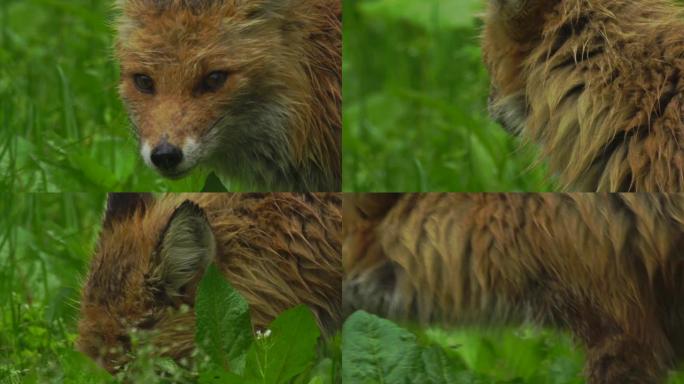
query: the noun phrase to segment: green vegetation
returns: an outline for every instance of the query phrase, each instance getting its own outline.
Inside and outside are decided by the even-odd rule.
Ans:
[[[254,337],[246,303],[223,279],[218,271],[211,267],[200,285],[196,304],[198,353],[190,370],[179,367],[172,360],[156,357],[153,347],[144,344],[144,335],[131,335],[136,357],[117,378],[113,378],[74,348],[80,289],[99,230],[105,194],[7,194],[0,202],[0,208],[4,214],[0,227],[0,384],[37,383],[66,383],[81,384],[120,382],[125,378],[130,382],[159,383],[268,383],[325,384],[339,382],[340,338],[335,337],[319,346],[319,331],[311,313],[305,306],[286,311],[271,324],[268,337]]]
[[[117,95],[118,69],[112,53],[113,40],[113,0],[1,0],[0,5],[0,169],[0,191],[56,192],[61,191],[88,192],[111,191],[199,191],[204,184],[205,174],[200,172],[180,181],[166,181],[143,164],[125,112]]]
[[[345,323],[342,335],[343,367],[343,381],[353,383],[375,383],[379,382],[398,383],[536,383],[579,384],[583,382],[581,375],[582,355],[572,348],[569,338],[548,332],[542,332],[533,337],[526,336],[522,331],[516,333],[499,331],[447,333],[435,330],[410,332],[387,320],[359,311],[352,315]],[[389,345],[393,348],[383,348]]]
[[[489,81],[480,55],[479,40],[480,21],[475,17],[486,1],[478,0],[344,0],[344,159],[344,191],[542,191],[551,189],[542,166],[533,166],[534,158],[531,148],[519,150],[519,143],[488,118],[486,109]]]
[[[488,330],[478,330],[468,329],[452,332],[434,329],[424,329],[416,328],[410,331],[379,317],[358,310],[344,324],[342,335],[342,354],[343,382],[366,384],[372,383],[495,384],[580,384],[584,382],[582,372],[584,361],[583,353],[575,347],[569,336],[557,332],[529,328]],[[684,384],[684,374],[672,374],[668,384]]]
[[[202,281],[199,288],[196,307],[197,319],[197,339],[201,352],[208,354],[210,363],[200,369],[200,383],[270,384],[303,383],[333,383],[339,364],[326,357],[316,364],[316,349],[320,335],[314,316],[306,306],[300,306],[286,311],[273,321],[268,330],[261,331],[254,337],[247,303],[224,279],[216,267],[211,266]]]

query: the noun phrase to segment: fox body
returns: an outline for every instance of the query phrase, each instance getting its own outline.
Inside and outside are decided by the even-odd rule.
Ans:
[[[511,131],[521,134],[524,140],[540,144],[542,158],[546,160],[564,189],[576,191],[651,191],[676,192],[684,190],[684,41],[684,18],[681,8],[666,0],[489,0],[483,39],[484,60],[491,74],[490,114]]]
[[[120,92],[139,140],[141,155],[146,163],[166,177],[175,178],[184,176],[197,165],[204,164],[215,170],[222,177],[235,179],[249,186],[270,190],[303,191],[336,191],[341,189],[341,8],[340,0],[118,0],[121,11],[116,51],[121,67]]]
[[[228,280],[248,301],[254,326],[264,329],[281,311],[304,303],[311,308],[324,332],[330,333],[339,326],[341,307],[341,227],[340,196],[333,194],[225,194],[169,195],[158,200],[149,195],[125,194],[111,194],[101,235],[82,294],[78,348],[112,372],[126,364],[133,351],[130,336],[133,331],[148,332],[151,342],[161,354],[179,360],[190,356],[194,348],[195,322],[193,307],[197,285],[208,264],[213,262]]]
[[[410,194],[345,196],[343,207],[343,263],[345,274],[343,285],[343,305],[345,312],[362,309],[392,318],[444,325],[475,324],[499,325],[531,321],[541,325],[570,330],[587,349],[586,373],[591,384],[658,383],[684,354],[684,261],[681,253],[684,242],[684,195],[634,194]]]

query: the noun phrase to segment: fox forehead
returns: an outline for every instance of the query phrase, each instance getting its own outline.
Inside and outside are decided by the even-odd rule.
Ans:
[[[182,11],[195,13],[209,11],[224,11],[235,12],[250,1],[232,0],[117,0],[116,7],[131,15],[155,14],[158,16],[165,12]]]
[[[269,49],[278,38],[277,31],[262,27],[267,19],[253,14],[259,8],[252,5],[248,7],[241,4],[253,2],[219,1],[163,1],[139,0],[126,3],[118,23],[117,51],[124,69],[164,67],[180,63],[196,72],[202,72],[204,67],[223,66],[230,70],[237,70],[253,58],[262,56],[264,51]],[[258,39],[252,32],[258,33]]]
[[[276,10],[282,8],[267,5],[275,0],[253,0],[243,1],[235,0],[229,1],[209,0],[128,0],[119,4],[121,15],[118,20],[118,30],[120,39],[127,39],[132,31],[141,29],[148,30],[161,29],[167,39],[174,32],[186,32],[186,35],[174,36],[185,41],[195,37],[191,34],[203,31],[213,33],[228,29],[234,25],[239,29],[243,30],[255,25],[260,25],[269,18],[270,10]],[[168,26],[172,28],[171,32],[167,30]]]

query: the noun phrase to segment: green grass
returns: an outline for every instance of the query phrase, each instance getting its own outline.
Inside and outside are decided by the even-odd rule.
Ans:
[[[479,36],[480,23],[476,17],[484,0],[434,0],[428,1],[406,0],[344,0],[344,131],[344,191],[543,191],[551,189],[542,166],[532,167],[534,156],[531,149],[519,149],[519,143],[487,118],[486,107],[489,81],[480,57]]]
[[[1,0],[0,5],[0,169],[0,190],[9,191],[53,192],[65,191],[86,192],[111,191],[199,191],[204,184],[205,173],[200,172],[180,181],[164,180],[142,163],[127,118],[117,94],[118,68],[112,56],[113,22],[113,0]]]
[[[0,208],[4,212],[0,227],[0,383],[35,383],[51,378],[50,382],[59,382],[64,373],[63,364],[72,354],[81,278],[85,274],[86,265],[98,228],[99,217],[103,207],[104,195],[90,194],[5,194],[0,202]]]

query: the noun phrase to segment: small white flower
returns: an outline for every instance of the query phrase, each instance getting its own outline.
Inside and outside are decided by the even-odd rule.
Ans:
[[[257,340],[261,340],[267,338],[271,335],[271,330],[269,329],[264,330],[266,331],[258,330],[256,332],[256,338]]]

